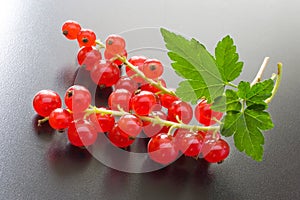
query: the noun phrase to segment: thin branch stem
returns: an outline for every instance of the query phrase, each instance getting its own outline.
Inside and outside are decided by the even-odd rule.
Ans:
[[[274,97],[278,90],[279,86],[281,82],[282,76],[282,63],[279,63],[277,64],[278,68],[277,77],[274,88],[273,88],[271,97],[265,100],[266,103],[270,103]]]
[[[106,45],[99,40],[96,40],[95,43],[101,48],[106,48]]]
[[[231,82],[228,82],[227,85],[233,87],[233,88],[237,88],[239,87]]]
[[[157,116],[153,117],[143,116],[138,116],[141,120],[150,122],[154,124],[160,124],[158,125],[165,126],[175,128],[179,128],[186,129],[192,131],[205,131],[214,130],[218,130],[221,128],[218,126],[199,126],[186,124],[174,122],[162,119]],[[99,108],[95,107],[91,109],[89,109],[85,112],[90,114],[94,113],[101,114],[109,114],[115,116],[119,116],[119,117],[131,113],[123,111],[118,111],[110,110],[103,108]]]
[[[269,57],[265,57],[263,62],[256,76],[253,81],[252,80],[251,86],[257,83],[258,82],[260,82],[262,78],[262,75],[266,67],[269,62],[270,58]]]
[[[162,85],[160,82],[157,82],[145,76],[143,72],[141,71],[136,67],[129,62],[126,58],[127,57],[117,56],[117,58],[123,62],[125,64],[139,76],[142,78],[150,84],[159,89],[164,93],[169,94],[173,96],[176,96],[175,92],[163,86]]]
[[[42,126],[41,125],[49,120],[49,117],[45,117],[42,119],[38,120],[38,126]]]

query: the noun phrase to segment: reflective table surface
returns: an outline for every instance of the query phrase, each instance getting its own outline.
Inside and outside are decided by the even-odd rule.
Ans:
[[[95,1],[52,1],[12,0],[0,2],[0,129],[0,199],[12,200],[23,199],[192,199],[300,199],[300,161],[298,153],[300,152],[299,122],[300,64],[299,38],[300,26],[299,1],[294,0],[239,1],[235,0],[223,1],[214,0],[210,1],[197,0],[183,1],[166,0],[158,1]],[[122,33],[128,40],[128,48],[137,53],[139,47],[153,47],[149,54],[158,55],[164,54],[161,38],[156,34],[159,27],[165,27],[189,37],[194,37],[206,45],[207,49],[212,52],[218,40],[229,33],[234,39],[241,58],[245,64],[240,80],[252,80],[265,56],[269,56],[271,60],[263,77],[269,77],[276,69],[276,64],[279,60],[284,66],[283,80],[278,93],[269,108],[275,126],[272,130],[265,132],[265,152],[263,161],[259,163],[239,152],[233,147],[233,141],[229,140],[232,150],[228,159],[223,163],[210,165],[202,160],[195,160],[182,157],[173,164],[161,170],[139,174],[122,172],[109,168],[97,160],[87,151],[73,147],[68,144],[65,134],[55,132],[46,124],[40,128],[36,126],[37,117],[32,107],[32,99],[35,93],[42,89],[52,89],[61,94],[73,83],[77,67],[75,60],[78,48],[76,42],[67,41],[61,34],[61,24],[69,18],[78,21],[86,27],[93,29],[102,40],[110,33]],[[176,86],[178,80],[169,68],[165,74],[172,87]]]

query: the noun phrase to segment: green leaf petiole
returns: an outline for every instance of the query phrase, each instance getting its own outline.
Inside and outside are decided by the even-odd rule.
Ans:
[[[276,80],[275,85],[272,91],[272,96],[269,98],[265,100],[265,103],[269,104],[272,100],[277,92],[280,84],[281,83],[282,75],[282,63],[279,63],[277,64],[278,68],[277,76]]]

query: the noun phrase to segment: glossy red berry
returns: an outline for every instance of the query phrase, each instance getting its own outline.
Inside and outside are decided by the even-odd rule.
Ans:
[[[115,89],[125,89],[132,93],[134,93],[138,88],[138,87],[137,83],[128,77],[124,76],[123,75],[115,85]]]
[[[179,100],[173,102],[168,109],[168,119],[175,122],[178,122],[178,119],[182,121],[183,123],[188,124],[191,120],[193,116],[193,111],[191,105],[186,102],[184,102]]]
[[[57,109],[53,110],[49,116],[49,123],[52,128],[58,130],[62,130],[68,127],[69,127],[70,124],[72,120],[71,114],[66,110],[61,108],[55,108]]]
[[[73,40],[77,39],[77,36],[81,29],[81,27],[78,22],[69,20],[65,22],[62,27],[62,31],[65,37],[71,40]]]
[[[220,139],[221,137],[220,133],[219,132],[211,131],[199,131],[198,134],[199,135],[202,137],[205,144],[210,144],[214,143]]]
[[[141,90],[149,91],[153,93],[156,93],[161,91],[161,90],[154,86],[149,83],[145,84],[144,83],[141,87]],[[154,81],[161,83],[160,84],[164,87],[166,87],[166,83],[164,79],[160,78]]]
[[[221,139],[219,139],[219,140],[215,142],[213,146],[211,147],[210,152],[205,155],[204,158],[207,161],[211,163],[221,162],[222,161],[228,157],[230,150],[230,148],[228,144],[225,140]]]
[[[146,57],[142,56],[135,56],[131,57],[128,61],[130,63],[135,66],[135,67],[141,71],[143,71],[143,66],[146,59]],[[129,77],[138,83],[145,83],[145,80],[142,78],[136,75],[136,74],[132,69],[127,66],[126,67],[126,73],[128,77]]]
[[[97,132],[93,125],[86,121],[81,120],[83,121],[73,122],[71,123],[68,129],[68,138],[71,144],[75,146],[81,147],[85,146],[89,146],[95,143],[95,142],[97,138]]]
[[[72,111],[71,116],[71,120],[72,122],[75,121],[83,120],[85,116],[86,113],[84,111],[78,112],[74,111],[76,112]]]
[[[126,44],[124,38],[118,35],[112,34],[113,35],[109,35],[106,40],[106,50],[112,53],[113,54],[118,54],[122,53],[125,49]]]
[[[162,106],[168,109],[170,107],[173,102],[178,100],[180,99],[176,96],[168,94],[159,94],[158,97],[159,95],[160,102]]]
[[[192,157],[195,157],[199,155],[202,149],[203,143],[203,139],[201,136],[189,131],[185,129],[177,129],[174,134],[174,135],[176,142],[177,148],[181,151],[182,151],[184,155]]]
[[[165,165],[169,164],[177,159],[179,153],[175,146],[174,138],[173,137],[168,135],[165,133],[161,133],[151,138],[148,144],[148,153],[150,158],[154,161],[161,164]]]
[[[127,57],[127,51],[125,49],[121,52],[116,54],[116,53],[111,52],[106,49],[104,52],[104,56],[105,58],[108,62],[112,62],[118,66],[122,65],[123,63],[122,61],[116,58],[116,55]]]
[[[134,138],[131,137],[125,133],[121,130],[119,128],[117,124],[113,127],[113,129],[108,133],[108,137],[112,144],[113,144],[118,147],[124,148],[129,146],[134,142]]]
[[[164,128],[159,124],[154,124],[150,122],[146,121],[143,121],[143,130],[145,134],[149,137],[152,137],[157,134],[161,132]],[[167,119],[167,115],[162,111],[154,111],[150,113],[149,117],[159,117],[161,119],[165,120]]]
[[[79,113],[87,109],[91,103],[91,95],[89,91],[84,87],[79,85],[74,85],[67,89],[65,96],[65,103],[67,107],[68,108],[74,112]]]
[[[97,84],[101,87],[108,87],[112,86],[116,83],[117,83],[120,78],[120,70],[117,65],[113,64],[115,63],[103,62],[103,63],[101,62],[94,66],[90,72],[91,79]]]
[[[160,77],[163,73],[163,66],[159,60],[155,59],[146,59],[143,66],[143,72],[147,78],[156,79]]]
[[[33,106],[35,111],[41,116],[45,117],[49,116],[51,112],[57,108],[60,108],[61,106],[61,99],[59,95],[55,92],[51,90],[42,90],[35,94],[35,95],[33,99]]]
[[[138,115],[143,115],[141,116],[147,115],[151,112],[153,107],[157,104],[156,100],[156,96],[151,92],[147,91],[141,91],[141,92],[133,96],[131,100],[131,105],[134,112]]]
[[[115,119],[114,116],[107,114],[102,114],[98,113],[100,114],[93,114],[89,115],[88,119],[89,119],[94,126],[96,128],[97,132],[102,132],[102,133],[106,132],[111,131],[115,123]]]
[[[77,36],[77,40],[79,44],[80,47],[84,46],[88,47],[95,46],[96,36],[96,35],[92,30],[88,29],[81,29],[81,32],[80,30]]]
[[[218,112],[211,110],[211,104],[208,104],[206,100],[203,100],[199,102],[195,108],[194,115],[195,113],[195,118],[196,118],[198,122],[206,126],[212,125],[216,123],[216,122],[214,119],[220,120],[222,118],[223,114],[222,112]]]
[[[128,90],[122,89],[118,89],[114,91],[110,94],[110,95],[108,99],[108,104],[111,110],[115,110],[119,111],[119,107],[120,108],[127,112],[130,110],[130,100],[132,95]]]
[[[97,50],[92,47],[82,47],[79,51],[77,55],[78,64],[83,67],[87,70],[90,71],[102,58],[101,53]]]
[[[142,127],[143,123],[142,122],[139,118],[134,115],[128,114],[121,116],[118,122],[117,123],[120,130],[121,130],[128,135],[132,137],[136,137],[142,131]]]

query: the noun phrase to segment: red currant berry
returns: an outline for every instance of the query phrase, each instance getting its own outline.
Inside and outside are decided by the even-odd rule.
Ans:
[[[191,120],[193,116],[193,112],[192,107],[187,103],[179,100],[173,102],[168,109],[168,119],[171,121],[178,122],[178,120],[182,121],[183,123],[188,124]]]
[[[112,144],[113,144],[118,147],[124,148],[129,146],[134,142],[134,138],[131,137],[125,133],[121,130],[120,129],[117,124],[113,127],[113,129],[108,133],[108,137]]]
[[[143,130],[145,134],[149,137],[153,137],[155,135],[159,133],[163,130],[163,126],[162,126],[159,124],[154,124],[150,122],[146,121],[143,121]],[[148,116],[151,117],[159,117],[161,119],[165,120],[167,119],[167,115],[162,111],[154,111]]]
[[[100,61],[102,57],[100,52],[92,47],[82,47],[79,51],[77,56],[78,64],[83,67],[87,70],[90,71],[94,65],[96,65]]]
[[[71,114],[71,122],[76,121],[83,120],[85,116],[86,113],[84,111],[78,112],[74,112],[74,110]]]
[[[203,139],[201,136],[187,130],[183,129],[178,129],[174,132],[174,136],[176,141],[177,148],[183,152],[185,156],[195,157],[199,155],[201,151],[203,144]]]
[[[72,120],[71,115],[67,110],[60,108],[55,108],[57,109],[53,110],[49,116],[49,123],[52,128],[58,130],[62,130],[66,128],[70,125],[71,121]]]
[[[131,105],[134,112],[138,115],[147,115],[152,111],[153,105],[154,107],[157,103],[156,102],[156,97],[152,92],[146,91],[141,91],[141,92],[133,96],[131,100]]]
[[[141,120],[137,117],[134,115],[128,114],[121,116],[117,123],[120,130],[121,130],[128,135],[132,137],[136,137],[142,130],[142,126],[143,124]]]
[[[175,161],[178,156],[179,152],[178,151],[175,147],[174,139],[173,137],[168,135],[165,133],[161,133],[151,138],[148,144],[148,153],[151,159],[156,162],[162,164],[166,165],[171,163],[171,162]]]
[[[113,127],[115,123],[115,119],[114,116],[107,114],[102,114],[98,113],[100,114],[93,114],[89,115],[89,119],[91,122],[95,127],[98,132],[102,132],[102,133],[110,131]]]
[[[106,49],[104,52],[104,55],[105,59],[109,61],[110,62],[112,62],[118,66],[122,65],[123,63],[123,62],[115,57],[117,55],[124,56],[122,57],[127,57],[127,51],[125,50],[120,53],[116,54],[112,52],[111,52]]]
[[[71,123],[68,129],[68,138],[71,144],[75,146],[81,147],[85,146],[89,146],[95,143],[95,142],[97,138],[97,132],[95,128],[89,122],[85,121],[81,120],[83,121],[73,122]]]
[[[60,108],[61,106],[61,99],[59,95],[55,92],[51,90],[42,90],[35,94],[35,95],[33,99],[33,106],[35,111],[41,116],[45,117],[49,116],[51,112],[57,108]]]
[[[198,135],[202,137],[205,144],[209,144],[214,143],[220,139],[221,137],[220,133],[219,132],[211,131],[198,131]]]
[[[160,102],[162,106],[168,109],[173,102],[178,100],[180,99],[176,96],[168,94],[159,94],[158,97],[159,95]]]
[[[125,89],[132,93],[134,93],[138,88],[138,87],[137,83],[128,77],[124,76],[123,75],[115,85],[115,89]]]
[[[161,91],[161,90],[154,86],[148,83],[147,84],[143,84],[141,87],[141,90],[149,91],[153,93],[156,93]],[[164,87],[166,87],[166,83],[164,79],[160,78],[155,82],[160,82],[160,84]]]
[[[81,29],[81,27],[78,22],[69,20],[65,22],[62,27],[62,31],[66,38],[71,39],[69,40],[74,40],[78,37],[77,36]]]
[[[125,49],[125,45],[126,45],[124,38],[118,35],[111,34],[113,35],[109,35],[106,40],[106,49],[113,54],[118,54],[122,53]]]
[[[81,112],[87,109],[89,106],[91,102],[91,95],[89,91],[84,87],[79,85],[74,85],[67,89],[65,96],[65,103],[68,108],[74,112]]]
[[[122,89],[118,89],[114,91],[110,94],[110,95],[108,99],[108,104],[111,110],[119,110],[120,108],[127,112],[129,112],[130,108],[130,100],[132,95],[128,90]]]
[[[163,66],[159,60],[155,59],[148,59],[144,62],[143,69],[143,73],[144,73],[146,77],[153,79],[159,78],[163,73]]]
[[[210,152],[205,155],[204,158],[207,161],[211,163],[221,162],[222,161],[228,157],[230,150],[230,148],[228,144],[225,140],[221,139],[219,139],[219,140],[215,142],[213,146],[211,147]]]
[[[223,114],[222,112],[218,112],[211,110],[211,104],[208,104],[206,100],[203,100],[199,102],[195,108],[194,115],[195,113],[195,118],[196,118],[198,122],[206,126],[212,125],[216,123],[216,122],[214,119],[220,120],[221,119]]]
[[[80,47],[84,46],[88,47],[95,46],[96,36],[96,35],[92,30],[88,29],[80,29],[82,30],[78,33],[77,38],[77,40],[79,44]]]
[[[138,70],[143,71],[143,66],[146,59],[146,57],[140,56],[135,56],[131,57],[128,61],[130,63],[135,66]],[[126,73],[128,77],[129,77],[138,83],[144,83],[145,81],[144,79],[136,75],[136,74],[132,69],[127,66],[126,67]]]
[[[108,87],[112,86],[116,83],[117,83],[120,78],[120,69],[113,63],[106,62],[104,63],[100,63],[94,66],[91,71],[90,74],[92,80],[101,87]]]

